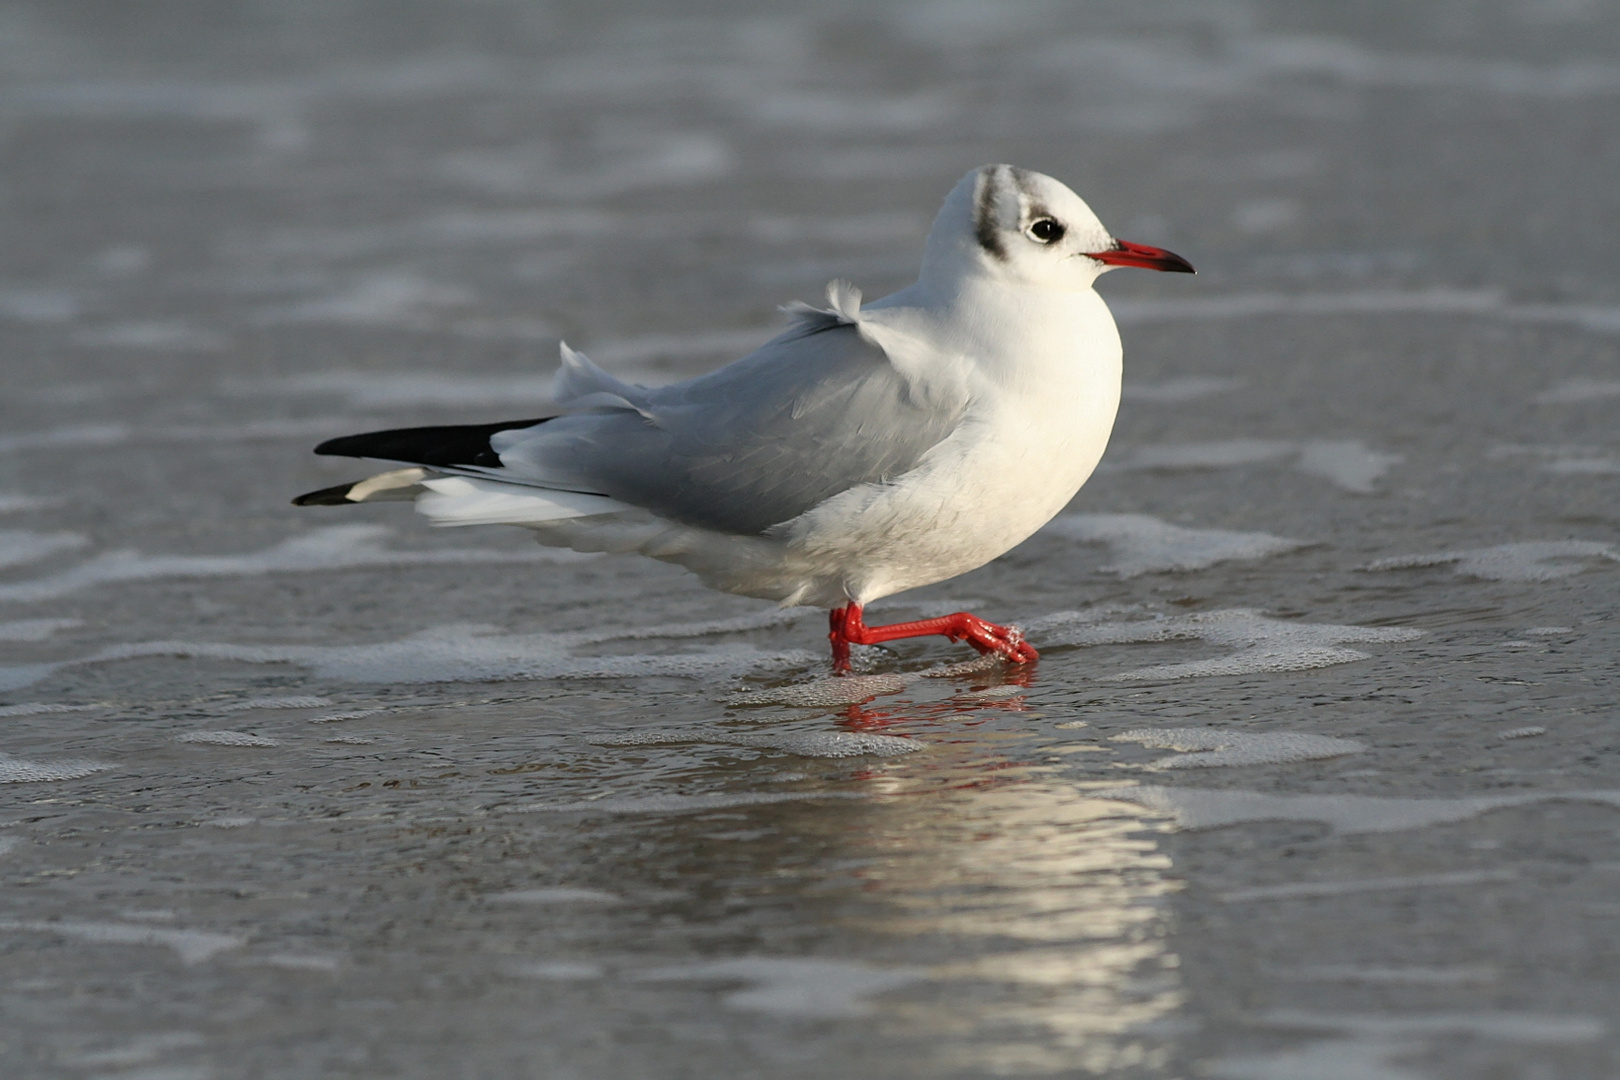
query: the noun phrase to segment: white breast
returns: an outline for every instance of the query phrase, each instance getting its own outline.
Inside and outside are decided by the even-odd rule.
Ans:
[[[1093,471],[1107,445],[1120,397],[1121,347],[1113,320],[1099,297],[1087,292],[1031,292],[1014,304],[970,305],[975,317],[965,325],[941,326],[935,357],[955,357],[963,369],[941,375],[967,381],[971,404],[961,426],[910,472],[886,485],[864,485],[829,500],[788,525],[788,561],[809,586],[800,602],[837,605],[846,597],[861,603],[964,573],[1015,547],[1062,510]]]

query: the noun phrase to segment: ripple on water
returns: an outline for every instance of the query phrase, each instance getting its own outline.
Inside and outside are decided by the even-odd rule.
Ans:
[[[593,738],[592,744],[604,746],[640,746],[703,743],[778,750],[804,757],[823,758],[840,758],[862,756],[889,757],[912,753],[925,749],[925,745],[914,739],[860,732],[828,731],[740,732],[720,728],[702,727],[665,731],[638,732]]]
[[[1362,752],[1366,748],[1359,742],[1305,733],[1252,733],[1213,728],[1172,728],[1168,729],[1136,729],[1112,736],[1115,741],[1135,742],[1151,748],[1183,751],[1182,756],[1162,758],[1145,767],[1156,770],[1285,763],[1329,758]]]

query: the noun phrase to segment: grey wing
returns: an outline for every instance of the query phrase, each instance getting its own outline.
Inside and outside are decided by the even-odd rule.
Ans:
[[[738,534],[757,534],[857,485],[886,481],[909,470],[958,425],[966,401],[924,400],[879,347],[862,338],[856,327],[830,318],[804,318],[800,324],[734,364],[693,380],[653,390],[634,388],[637,400],[558,417],[534,428],[502,432],[491,440],[506,473],[516,480],[608,495],[679,522]]]

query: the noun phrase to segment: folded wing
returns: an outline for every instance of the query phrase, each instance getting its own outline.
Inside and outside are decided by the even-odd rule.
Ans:
[[[431,465],[438,470],[534,488],[606,497],[678,523],[735,534],[757,535],[852,487],[891,480],[915,467],[959,422],[967,405],[960,395],[925,395],[844,314],[801,310],[795,326],[733,365],[686,382],[650,389],[618,381],[566,347],[557,387],[558,403],[569,412],[546,420],[450,429],[425,429],[418,449],[406,431],[352,437],[323,444],[320,451]]]

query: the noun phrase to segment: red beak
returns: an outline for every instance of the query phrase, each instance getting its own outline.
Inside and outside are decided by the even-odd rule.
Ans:
[[[1109,265],[1134,267],[1173,272],[1196,273],[1191,264],[1183,257],[1162,249],[1116,239],[1116,248],[1096,253],[1088,253],[1089,257]]]

